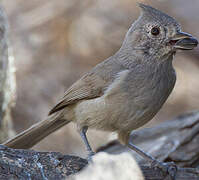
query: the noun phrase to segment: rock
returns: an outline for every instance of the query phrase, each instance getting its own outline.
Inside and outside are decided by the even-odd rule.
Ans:
[[[141,171],[133,157],[128,153],[124,153],[117,155],[112,155],[105,153],[100,153],[96,154],[93,158],[93,162],[91,163],[83,170],[78,174],[72,177],[71,176],[71,180],[86,180],[90,179],[95,180],[130,180],[133,176],[133,180],[144,180],[144,178]]]

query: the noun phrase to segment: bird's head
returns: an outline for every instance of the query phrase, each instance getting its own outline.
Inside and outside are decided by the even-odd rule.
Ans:
[[[139,5],[142,10],[142,12],[138,20],[133,23],[131,27],[127,33],[123,44],[130,50],[135,50],[137,53],[141,52],[143,54],[156,57],[157,58],[161,58],[168,55],[174,54],[178,49],[185,50],[190,50],[197,46],[198,42],[192,35],[181,31],[181,28],[178,22],[173,18],[162,12],[147,5],[139,3]]]

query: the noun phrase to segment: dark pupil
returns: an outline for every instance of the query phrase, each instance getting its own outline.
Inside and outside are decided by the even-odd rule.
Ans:
[[[156,27],[152,28],[151,33],[151,34],[156,36],[156,34],[157,36],[160,32],[159,28]]]

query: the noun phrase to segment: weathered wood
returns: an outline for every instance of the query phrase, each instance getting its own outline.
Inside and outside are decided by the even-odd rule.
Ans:
[[[172,178],[167,174],[156,168],[152,168],[149,166],[141,166],[141,168],[145,178],[145,180],[172,180]],[[177,172],[176,173],[175,180],[199,180],[199,171],[198,169],[190,168],[178,168]]]
[[[53,179],[59,180],[63,179],[69,176],[78,172],[87,165],[87,160],[78,157],[66,155],[62,155],[61,153],[55,152],[38,152],[31,150],[17,150],[8,148],[4,146],[0,146],[0,180],[9,179],[34,179],[55,180]],[[165,180],[170,179],[169,175],[156,168],[152,168],[149,166],[141,166],[141,168],[146,180]],[[176,180],[185,180],[189,179],[194,180],[199,180],[199,170],[192,168],[179,168],[176,175]],[[125,173],[124,171],[120,173]]]
[[[2,146],[0,148],[0,178],[1,180],[8,179],[30,179],[57,180],[62,179],[81,170],[87,163],[87,161],[81,158],[73,156],[65,155],[60,154],[62,153],[54,152],[38,152],[30,150],[20,150],[10,149],[6,147]]]

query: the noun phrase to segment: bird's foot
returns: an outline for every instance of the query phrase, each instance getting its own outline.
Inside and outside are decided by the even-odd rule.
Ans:
[[[173,180],[175,180],[175,177],[178,169],[177,165],[173,162],[169,162],[167,163],[161,162],[157,160],[153,160],[153,163],[152,161],[151,166],[156,168],[156,167],[160,169],[165,173],[169,174],[172,179]]]
[[[95,154],[95,152],[91,151],[89,151],[87,161],[89,162],[87,163],[92,163],[93,161],[92,162],[92,158]]]

